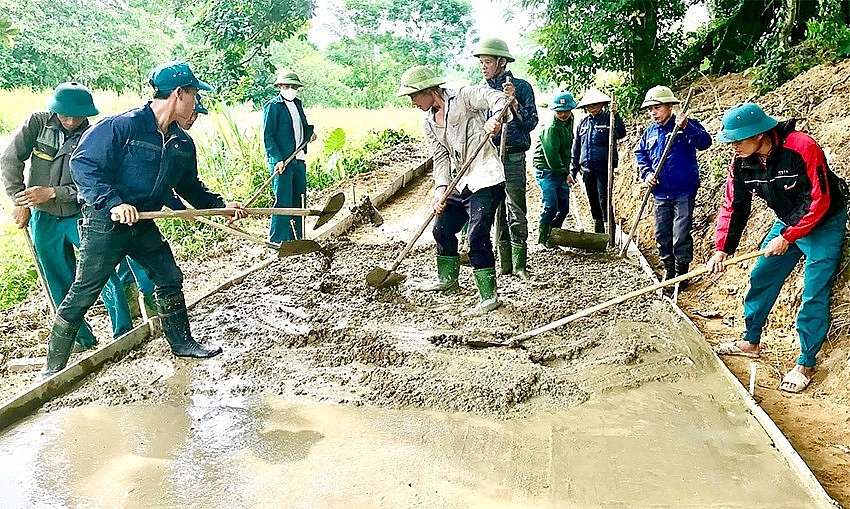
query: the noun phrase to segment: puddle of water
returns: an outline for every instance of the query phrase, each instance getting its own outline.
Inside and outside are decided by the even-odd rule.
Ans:
[[[462,414],[328,405],[269,396],[246,398],[193,395],[189,406],[83,406],[33,416],[0,435],[0,487],[4,507],[197,507],[388,508],[595,507],[812,507],[814,503],[761,429],[724,383],[705,376],[671,383],[649,383],[637,388],[611,393],[567,411],[533,414],[526,418],[500,421]]]

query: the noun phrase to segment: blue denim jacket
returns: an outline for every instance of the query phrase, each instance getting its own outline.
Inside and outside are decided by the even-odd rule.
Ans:
[[[665,125],[661,126],[654,122],[649,125],[643,134],[635,151],[640,178],[645,180],[650,172],[657,173],[658,183],[652,190],[653,195],[660,199],[672,199],[696,193],[700,185],[700,179],[696,154],[698,150],[704,150],[711,146],[712,139],[703,126],[696,120],[689,118],[685,129],[681,130],[674,141],[664,166],[660,171],[657,167],[675,124],[675,117],[671,117]]]
[[[123,203],[133,205],[140,211],[156,211],[173,201],[172,189],[196,208],[217,208],[226,206],[223,197],[210,191],[198,178],[196,148],[189,134],[175,123],[171,124],[165,137],[159,130],[149,101],[145,106],[103,119],[84,134],[72,156],[70,164],[71,175],[77,184],[79,196],[97,210],[110,209]]]

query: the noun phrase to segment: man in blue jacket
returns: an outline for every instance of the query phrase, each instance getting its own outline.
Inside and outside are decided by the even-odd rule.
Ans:
[[[80,259],[75,280],[58,309],[50,335],[47,361],[41,373],[47,378],[66,367],[73,341],[85,313],[94,302],[113,269],[123,257],[130,255],[142,266],[155,285],[154,293],[164,333],[174,355],[184,357],[207,358],[221,353],[221,348],[204,348],[192,338],[182,286],[183,276],[176,264],[171,250],[153,220],[139,220],[139,211],[157,211],[172,199],[174,191],[196,208],[236,207],[235,219],[246,215],[239,202],[225,203],[221,196],[210,191],[198,178],[195,143],[181,126],[194,116],[198,90],[212,90],[209,85],[197,79],[186,62],[169,62],[152,69],[149,81],[155,91],[153,100],[141,107],[103,119],[84,134],[71,158],[70,170],[83,202],[82,210]]]
[[[646,109],[653,122],[643,134],[635,151],[640,179],[653,190],[655,211],[655,235],[660,258],[665,268],[664,280],[688,273],[693,257],[693,245],[692,228],[696,194],[700,185],[699,171],[696,155],[697,151],[707,149],[712,143],[711,137],[699,122],[688,118],[684,112],[680,112],[673,119],[673,105],[680,102],[667,86],[655,86],[647,92],[641,108]],[[663,167],[658,166],[664,149],[670,141],[674,125],[680,128]]]
[[[531,146],[531,134],[538,122],[538,118],[533,89],[527,81],[517,78],[506,68],[507,64],[515,60],[510,53],[505,42],[497,38],[482,40],[473,55],[479,58],[484,77],[488,86],[516,98],[514,121],[507,124],[502,133],[497,134],[493,140],[497,147],[501,145],[501,137],[506,130],[505,153],[500,155],[504,164],[506,194],[504,206],[499,207],[496,219],[499,226],[498,250],[500,261],[499,274],[514,274],[524,279],[529,278],[526,268],[528,228],[526,194],[526,153]]]
[[[616,106],[609,97],[597,89],[590,88],[575,108],[584,108],[587,115],[580,120],[572,149],[572,165],[571,172],[574,178],[581,171],[593,219],[595,233],[605,233],[608,210],[608,157],[609,133],[612,113],[614,118],[613,168],[618,167],[618,157],[616,141],[626,136],[626,129],[622,118],[618,115]],[[609,112],[603,108],[610,103]]]
[[[274,84],[281,92],[264,105],[263,134],[265,147],[271,174],[279,173],[272,183],[275,200],[274,207],[285,208],[298,208],[304,206],[303,200],[306,195],[307,182],[306,171],[306,147],[298,152],[293,160],[284,169],[284,162],[304,140],[315,140],[314,127],[308,124],[301,101],[297,96],[297,92],[303,85],[296,74],[290,70],[284,70],[277,78]],[[303,216],[273,215],[270,222],[269,242],[276,245],[286,241],[301,239],[303,235]]]

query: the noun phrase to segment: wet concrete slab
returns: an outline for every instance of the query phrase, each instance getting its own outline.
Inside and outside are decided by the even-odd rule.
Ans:
[[[731,507],[796,508],[818,506],[732,388],[714,372],[672,383],[657,382],[615,391],[568,410],[535,412],[523,418],[500,420],[465,414],[319,404],[306,398],[282,398],[270,395],[223,399],[194,394],[186,405],[79,406],[31,416],[0,435],[0,488],[2,507],[251,508],[278,507],[305,508],[444,508]]]

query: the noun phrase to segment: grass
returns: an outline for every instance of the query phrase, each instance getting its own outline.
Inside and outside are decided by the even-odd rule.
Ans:
[[[262,113],[246,106],[226,107],[211,108],[211,114],[199,118],[191,132],[198,146],[199,174],[210,189],[223,195],[226,200],[246,200],[267,177],[269,172],[261,136]],[[354,154],[340,158],[355,161],[364,153],[374,149],[375,133],[387,129],[402,130],[409,135],[422,138],[422,112],[411,107],[376,110],[311,108],[306,110],[308,121],[316,127],[317,140],[308,147],[307,164],[311,171],[322,172],[329,154],[324,153],[325,142],[334,130],[343,129],[346,140],[344,150]],[[22,233],[13,222],[9,214],[11,202],[4,198],[0,219],[0,265],[2,272],[0,279],[0,311],[18,302],[34,291],[40,291],[37,274]],[[0,90],[0,150],[5,149],[14,130],[34,111],[43,110],[53,91]],[[179,220],[158,220],[159,227],[169,239],[178,258],[202,255],[213,242],[223,239],[223,234],[199,223]],[[102,114],[91,119],[95,123],[99,118],[142,105],[147,99],[142,97],[94,91],[95,104]],[[313,176],[312,182],[327,185],[346,175],[342,173],[331,177],[325,175]],[[271,206],[271,193],[267,192],[253,206]]]

